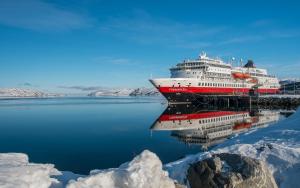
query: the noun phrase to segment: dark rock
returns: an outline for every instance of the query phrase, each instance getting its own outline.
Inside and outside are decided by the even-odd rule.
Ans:
[[[217,154],[210,158],[203,160],[191,165],[188,171],[187,177],[191,188],[234,188],[245,188],[249,187],[254,188],[278,188],[272,175],[269,171],[265,163],[256,159],[254,159],[236,154],[222,153],[221,154]]]

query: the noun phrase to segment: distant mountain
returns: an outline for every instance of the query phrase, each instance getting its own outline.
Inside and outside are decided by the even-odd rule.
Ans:
[[[136,89],[128,95],[133,96],[159,96],[161,95],[157,89],[155,88],[138,88]]]
[[[157,88],[138,88],[134,89],[128,88],[107,88],[99,90],[98,90],[91,93],[87,95],[90,96],[158,96],[161,94],[155,89]]]
[[[87,96],[129,96],[132,91],[133,93],[134,89],[122,88],[121,89],[117,88],[106,88],[92,92]]]
[[[6,88],[4,89],[0,89],[0,97],[41,97],[45,96],[45,93],[38,91],[30,89],[13,88]]]
[[[61,94],[47,93],[42,92],[37,90],[24,88],[0,88],[0,97],[4,98],[5,97],[31,97],[35,98],[44,97],[53,97],[62,96]]]

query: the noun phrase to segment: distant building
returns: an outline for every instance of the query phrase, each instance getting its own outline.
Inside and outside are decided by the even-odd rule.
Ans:
[[[280,82],[281,86],[280,91],[285,94],[300,94],[300,81],[295,81],[287,80],[289,81],[285,80],[287,81],[282,81]]]

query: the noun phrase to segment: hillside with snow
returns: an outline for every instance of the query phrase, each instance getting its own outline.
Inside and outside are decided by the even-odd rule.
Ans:
[[[42,97],[46,96],[46,94],[40,91],[30,89],[16,88],[0,88],[0,97]]]
[[[133,93],[134,89],[122,88],[103,88],[103,89],[92,92],[87,95],[90,96],[94,96],[92,97],[101,96],[129,96],[132,91]]]
[[[161,95],[157,89],[155,88],[139,88],[135,89],[128,95],[133,96],[159,96]]]
[[[94,97],[101,96],[159,96],[160,94],[157,90],[156,88],[147,88],[141,87],[143,88],[130,89],[132,88],[103,88],[103,89],[92,92],[89,94],[87,95],[90,96]]]

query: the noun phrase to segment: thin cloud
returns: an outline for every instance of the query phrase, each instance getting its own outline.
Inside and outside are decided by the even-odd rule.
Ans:
[[[99,63],[107,63],[117,65],[136,65],[139,63],[135,60],[134,60],[127,58],[120,58],[104,56],[99,56],[101,57],[97,57],[93,58],[93,61]]]
[[[202,46],[207,46],[211,44],[207,42],[207,37],[211,36],[211,37],[227,29],[222,26],[217,26],[211,27],[206,25],[194,24],[190,24],[178,22],[166,19],[155,19],[145,12],[144,11],[140,11],[129,17],[115,17],[109,19],[100,26],[100,31],[107,34],[115,36],[122,39],[126,39],[132,41],[142,44],[162,44],[164,45],[181,47],[198,48],[197,44],[200,44]]]
[[[255,35],[253,36],[244,36],[236,37],[222,41],[223,42],[218,43],[219,45],[223,45],[234,44],[239,43],[254,42],[260,41],[264,39],[264,37],[262,36]]]
[[[275,38],[290,38],[299,37],[300,35],[300,31],[298,30],[272,30],[274,31],[270,31],[269,36]]]
[[[12,0],[2,0],[0,3],[0,24],[21,28],[42,31],[46,30],[49,31],[60,31],[76,29],[82,28],[90,26],[91,19],[85,16],[66,10],[57,7],[52,4],[38,0],[28,0],[24,1]]]
[[[260,62],[265,65],[263,66],[269,70],[272,70],[272,73],[275,73],[277,77],[278,76],[282,78],[287,77],[299,77],[300,75],[300,63],[295,63],[298,61],[293,62],[287,62],[283,64],[277,63],[270,64],[269,62]]]

